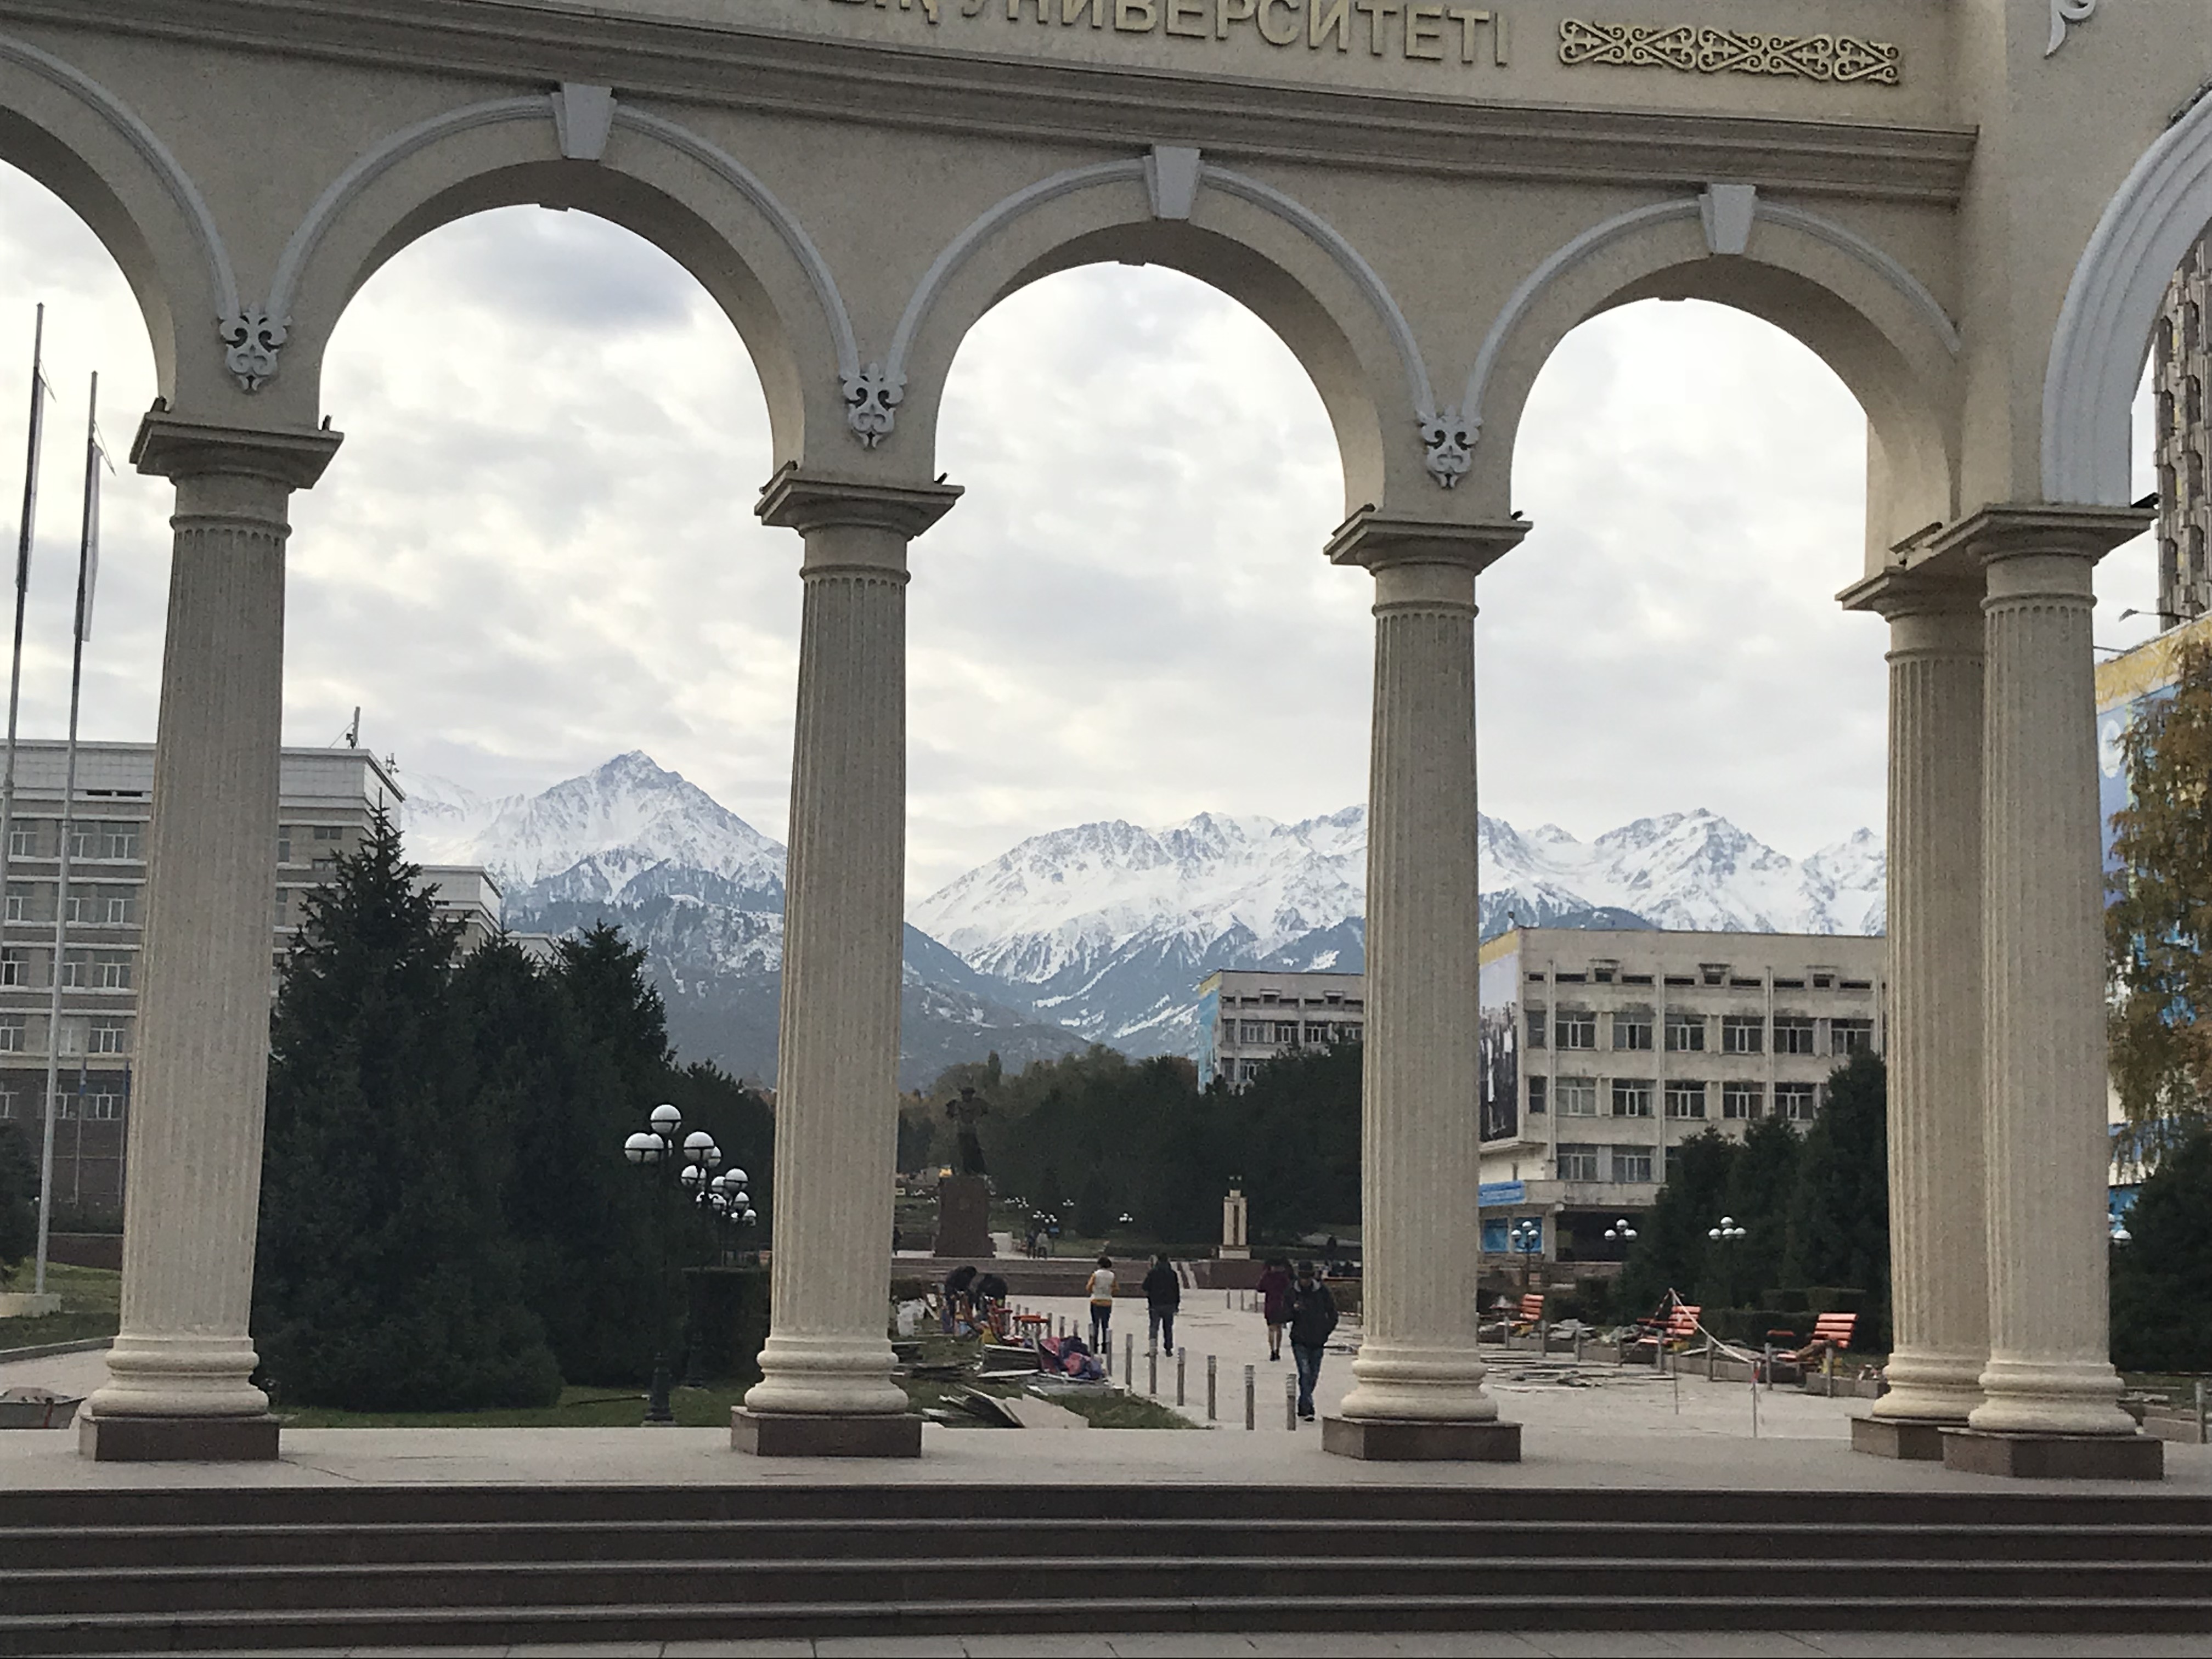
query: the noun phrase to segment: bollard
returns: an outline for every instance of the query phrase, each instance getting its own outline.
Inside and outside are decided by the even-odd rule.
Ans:
[[[2199,1431],[2199,1444],[2206,1443],[2209,1437],[2207,1431],[2206,1389],[2204,1381],[2201,1378],[2195,1382],[2196,1410]]]
[[[1752,1427],[1752,1436],[1754,1440],[1759,1437],[1759,1389],[1757,1371],[1754,1368],[1750,1382]]]
[[[1680,1411],[1680,1370],[1678,1356],[1676,1363],[1669,1367],[1669,1372],[1672,1382],[1674,1409],[1677,1415]]]
[[[1244,1368],[1244,1393],[1245,1425],[1248,1431],[1256,1430],[1255,1367],[1248,1364]]]
[[[1127,1334],[1125,1338],[1123,1376],[1125,1385],[1133,1393],[1135,1381],[1135,1373],[1133,1363],[1133,1334]]]
[[[1158,1352],[1157,1345],[1148,1346],[1147,1394],[1157,1398],[1158,1392]]]
[[[1206,1421],[1211,1422],[1218,1420],[1217,1357],[1209,1353],[1206,1358]]]
[[[1710,1382],[1715,1379],[1716,1371],[1717,1344],[1709,1336],[1706,1347],[1706,1380]]]
[[[1109,1381],[1114,1376],[1112,1347],[1110,1337],[1101,1345],[1097,1354],[1104,1376]]]
[[[1583,1362],[1583,1328],[1577,1323],[1573,1340],[1573,1358],[1575,1364],[1578,1365]]]
[[[1233,1310],[1235,1292],[1230,1289],[1224,1288],[1224,1310]]]
[[[1186,1404],[1186,1393],[1185,1385],[1188,1352],[1187,1346],[1176,1352],[1176,1403],[1179,1408]]]
[[[1295,1431],[1297,1427],[1296,1404],[1297,1399],[1297,1382],[1294,1375],[1285,1374],[1285,1427],[1287,1431]]]

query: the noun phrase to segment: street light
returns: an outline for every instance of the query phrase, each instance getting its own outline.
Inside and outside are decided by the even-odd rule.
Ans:
[[[1509,1248],[1522,1255],[1522,1291],[1524,1296],[1528,1292],[1531,1272],[1531,1256],[1541,1251],[1543,1231],[1540,1221],[1532,1218],[1522,1218],[1513,1224],[1508,1234]]]
[[[670,1259],[668,1212],[671,1198],[679,1186],[696,1200],[704,1190],[711,1170],[722,1161],[720,1151],[705,1131],[695,1131],[678,1146],[677,1138],[683,1122],[681,1111],[671,1103],[656,1106],[648,1116],[649,1130],[631,1133],[623,1144],[625,1159],[645,1172],[660,1194],[655,1207],[660,1261],[653,1376],[645,1418],[647,1425],[668,1425],[675,1420],[670,1401],[672,1384],[668,1363]]]
[[[1607,1229],[1603,1236],[1608,1241],[1630,1242],[1638,1236],[1627,1219],[1624,1218],[1617,1220],[1613,1226]]]
[[[1723,1215],[1718,1226],[1708,1230],[1708,1238],[1713,1240],[1740,1240],[1747,1236],[1747,1229],[1735,1223],[1733,1217]]]
[[[1707,1237],[1717,1243],[1734,1243],[1747,1237],[1747,1230],[1735,1221],[1734,1218],[1724,1214],[1717,1226],[1708,1230]],[[1724,1256],[1727,1270],[1723,1277],[1727,1291],[1732,1306],[1739,1301],[1736,1268],[1739,1259],[1737,1251],[1730,1250]]]

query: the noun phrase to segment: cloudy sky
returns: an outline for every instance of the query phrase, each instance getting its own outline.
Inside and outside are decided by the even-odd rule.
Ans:
[[[324,404],[348,441],[321,486],[295,500],[289,606],[288,743],[331,744],[362,705],[365,740],[401,764],[489,793],[539,787],[634,747],[681,771],[768,834],[785,832],[799,592],[797,539],[750,517],[770,454],[758,383],[732,330],[689,276],[648,245],[587,216],[516,208],[451,225],[395,258],[358,296],[330,353]],[[1064,273],[1010,299],[967,342],[946,401],[940,462],[968,496],[913,552],[909,889],[916,897],[1034,832],[1109,817],[1158,826],[1206,809],[1296,819],[1364,797],[1371,580],[1319,557],[1342,502],[1334,446],[1318,398],[1284,347],[1236,304],[1175,273],[1112,266]],[[1483,583],[1479,653],[1483,808],[1527,828],[1548,820],[1586,836],[1644,815],[1707,806],[1798,856],[1882,820],[1884,627],[1832,603],[1860,568],[1864,426],[1849,393],[1808,351],[1759,322],[1712,306],[1650,302],[1609,313],[1571,336],[1535,389],[1517,458],[1518,505],[1537,528]],[[104,425],[119,455],[154,392],[151,356],[127,287],[93,235],[40,185],[0,167],[0,496],[20,490],[24,374],[34,303],[48,303],[48,370],[57,384],[33,586],[22,730],[63,731],[86,374],[100,371]],[[154,729],[168,548],[168,485],[125,472],[109,485],[99,619],[87,672],[86,736],[143,741]],[[2108,558],[2100,573],[2100,641],[2142,638],[2156,577],[2147,539]]]

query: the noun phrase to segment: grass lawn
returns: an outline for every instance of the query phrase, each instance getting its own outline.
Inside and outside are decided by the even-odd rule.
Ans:
[[[64,1297],[61,1310],[44,1316],[0,1317],[0,1351],[114,1336],[118,1328],[121,1274],[117,1271],[49,1262],[46,1288]],[[32,1289],[33,1270],[27,1259],[8,1289],[27,1293]]]

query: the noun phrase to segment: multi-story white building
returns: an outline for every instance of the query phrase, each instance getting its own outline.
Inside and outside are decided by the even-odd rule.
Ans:
[[[1618,1260],[1626,1251],[1605,1231],[1649,1207],[1665,1177],[1670,1149],[1711,1126],[1739,1138],[1752,1122],[1771,1115],[1808,1125],[1820,1110],[1828,1074],[1856,1052],[1883,1050],[1885,939],[1863,936],[1511,928],[1481,951],[1483,1249],[1505,1253],[1514,1222],[1532,1218],[1542,1226],[1541,1255],[1559,1261]]]
[[[1249,1082],[1263,1061],[1287,1052],[1362,1039],[1365,1022],[1363,974],[1224,969],[1211,974],[1200,982],[1199,1076],[1201,1088],[1219,1079],[1235,1085]]]
[[[2167,629],[2212,613],[2212,562],[2208,562],[2208,537],[2212,537],[2212,489],[2208,489],[2208,470],[2212,470],[2212,421],[2206,410],[2207,384],[2212,380],[2212,333],[2207,331],[2207,311],[2212,309],[2212,235],[2194,245],[2170,283],[2154,332],[2153,371],[2155,387],[2159,520],[2159,626]]]
[[[57,741],[18,741],[15,805],[5,862],[5,919],[0,925],[0,1118],[25,1132],[35,1153],[42,1138],[57,906],[65,904],[55,1173],[57,1202],[108,1212],[119,1206],[137,1002],[149,828],[154,817],[152,744],[82,742],[78,750],[68,895],[59,893],[59,860],[65,747]],[[272,995],[276,970],[299,928],[303,897],[327,881],[339,855],[357,848],[378,805],[397,807],[404,795],[369,750],[289,748],[283,751],[272,914]],[[501,896],[496,883],[481,868],[425,868],[421,883],[437,888],[441,908],[463,921],[465,943],[477,943],[499,927]]]

